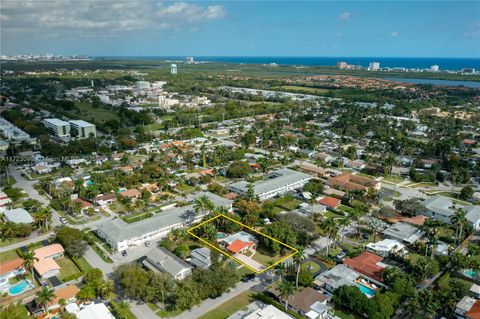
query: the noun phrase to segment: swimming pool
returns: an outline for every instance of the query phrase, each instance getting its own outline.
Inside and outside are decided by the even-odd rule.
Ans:
[[[465,269],[464,274],[468,277],[473,278],[477,276],[478,275],[474,270],[470,269],[466,270]]]
[[[9,295],[13,296],[21,294],[25,291],[33,288],[33,286],[30,280],[22,280],[14,285],[10,286],[9,291]]]
[[[374,296],[376,292],[376,291],[358,282],[356,282],[357,285],[362,293],[363,293],[370,296]]]
[[[217,232],[217,236],[216,234],[217,239],[222,239],[226,237],[227,235],[225,233],[221,232]]]

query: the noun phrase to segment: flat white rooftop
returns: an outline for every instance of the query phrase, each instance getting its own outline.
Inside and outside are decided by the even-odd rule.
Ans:
[[[62,126],[69,125],[69,123],[65,121],[55,118],[51,118],[53,119],[44,119],[44,121],[52,124],[58,126]]]
[[[91,123],[87,122],[83,120],[70,120],[72,121],[68,121],[72,124],[79,127],[92,127],[92,126],[94,127],[95,125]]]

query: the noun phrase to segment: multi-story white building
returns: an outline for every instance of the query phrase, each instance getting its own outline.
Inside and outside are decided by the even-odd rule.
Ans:
[[[99,224],[96,231],[98,235],[104,239],[112,248],[120,251],[135,246],[139,246],[147,242],[167,235],[170,230],[181,227],[185,227],[194,222],[200,221],[206,214],[196,214],[192,205],[189,205],[170,209],[157,213],[152,217],[133,223],[127,223],[119,218]],[[200,192],[191,197],[192,200],[202,196],[207,196],[217,207],[221,206],[231,210],[232,201],[209,192]]]
[[[177,65],[175,64],[171,64],[171,74],[175,75],[176,73],[177,75]]]
[[[96,129],[95,125],[85,121],[81,120],[73,120],[69,121],[71,128],[72,129],[77,132],[77,138],[81,139],[90,137],[91,135],[96,136]]]
[[[437,65],[432,65],[430,69],[432,72],[438,72],[439,70],[439,66]]]
[[[369,67],[368,69],[374,71],[379,70],[380,68],[380,63],[378,62],[370,62]]]
[[[312,177],[311,175],[284,168],[286,169],[279,169],[271,172],[267,179],[253,183],[253,187],[254,195],[258,197],[260,200],[264,200],[290,192],[303,187]],[[229,184],[228,188],[232,191],[241,195],[247,195],[248,191],[248,183],[244,181]]]
[[[63,140],[69,140],[70,138],[70,125],[68,122],[55,118],[51,118],[53,119],[44,119],[43,123],[44,123],[45,127],[55,136]]]

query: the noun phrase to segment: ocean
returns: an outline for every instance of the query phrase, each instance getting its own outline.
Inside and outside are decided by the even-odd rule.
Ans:
[[[275,63],[282,65],[309,66],[335,66],[337,62],[344,61],[350,64],[368,67],[369,63],[373,61],[379,62],[381,68],[386,67],[394,68],[397,67],[419,69],[429,68],[433,65],[438,65],[441,70],[446,70],[457,71],[466,68],[473,68],[480,70],[480,58],[430,58],[420,57],[422,58],[410,57],[406,58],[402,57],[285,57],[263,56],[259,57],[251,56],[193,56],[195,61],[221,62],[228,63],[263,64]],[[95,58],[117,59],[138,60],[159,60],[157,61],[166,60],[183,61],[185,56],[103,56]]]

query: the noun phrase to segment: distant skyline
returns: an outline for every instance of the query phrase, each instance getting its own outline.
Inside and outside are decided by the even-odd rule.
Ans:
[[[308,1],[304,2],[276,1],[192,1],[184,2],[162,1],[119,1],[2,0],[0,20],[1,32],[1,54],[31,54],[52,53],[58,55],[83,54],[93,56],[287,56],[337,57],[455,57],[464,58],[480,56],[480,1]]]

